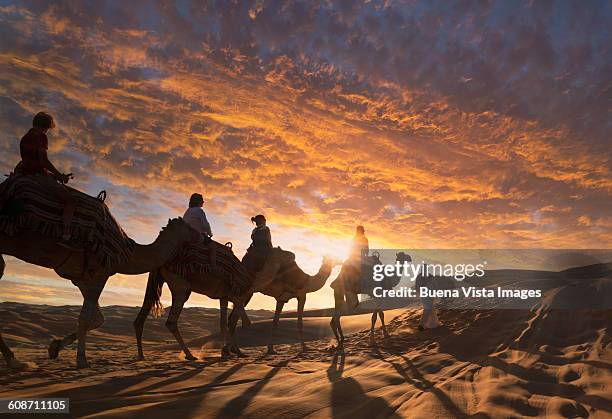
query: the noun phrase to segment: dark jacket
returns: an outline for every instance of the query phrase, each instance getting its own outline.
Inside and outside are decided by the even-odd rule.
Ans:
[[[272,245],[271,234],[270,230],[266,225],[254,228],[251,235],[252,242],[251,247],[258,249],[269,249],[273,247]]]

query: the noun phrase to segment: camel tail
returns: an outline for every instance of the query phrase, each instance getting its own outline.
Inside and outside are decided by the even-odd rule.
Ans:
[[[155,270],[150,272],[148,278],[145,296],[145,304],[152,304],[152,308],[151,313],[154,317],[159,317],[163,314],[164,308],[160,298],[161,297],[164,281],[160,268]]]

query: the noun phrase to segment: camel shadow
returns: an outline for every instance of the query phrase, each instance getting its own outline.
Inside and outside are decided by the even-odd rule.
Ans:
[[[345,362],[345,355],[343,350],[334,354],[330,365],[327,370],[328,379],[332,385],[330,397],[331,409],[332,418],[344,418],[348,417],[353,418],[388,417],[395,418],[399,417],[383,397],[374,397],[367,395],[357,380],[352,377],[343,377]]]
[[[286,360],[281,362],[265,374],[265,376],[255,382],[255,384],[250,387],[241,394],[228,402],[223,407],[218,413],[216,417],[220,419],[230,417],[240,417],[245,409],[256,395],[261,392],[261,391],[280,370],[288,365],[290,360]]]
[[[172,384],[177,384],[193,378],[203,371],[206,365],[186,371],[170,378],[148,386],[128,391],[122,391],[130,387],[124,384],[121,389],[114,394],[117,400],[116,405],[111,408],[122,408],[128,405],[147,404],[151,396],[160,397],[163,401],[133,412],[136,417],[159,416],[160,412],[168,411],[170,415],[177,415],[181,417],[191,417],[195,415],[207,393],[221,386],[234,384],[225,381],[242,368],[244,364],[235,364],[218,375],[209,382],[202,385],[183,386],[179,388],[172,388]],[[99,409],[96,404],[91,402],[92,398],[71,404],[71,409],[75,415],[82,416],[98,413]]]
[[[377,354],[377,358],[391,365],[404,380],[407,383],[412,385],[422,391],[432,393],[454,417],[464,417],[469,416],[459,408],[445,392],[435,386],[435,384],[425,378],[416,366],[404,355],[399,355],[399,356],[407,367],[404,367],[398,363],[388,359],[382,354],[378,348],[373,349]],[[411,374],[406,371],[409,369]]]

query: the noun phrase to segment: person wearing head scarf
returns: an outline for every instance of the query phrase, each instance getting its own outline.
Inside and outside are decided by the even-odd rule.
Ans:
[[[197,192],[191,195],[189,202],[189,207],[186,211],[183,217],[184,221],[197,231],[205,236],[209,238],[213,236],[210,225],[208,221],[205,213],[202,208],[204,203],[203,196]]]
[[[429,295],[427,296],[420,297],[423,309],[421,318],[419,322],[418,329],[419,331],[423,331],[427,329],[432,329],[439,326],[439,321],[435,304],[435,299]],[[416,279],[414,287],[417,293],[420,294],[420,289],[425,288],[428,290],[433,290],[437,289],[436,278],[428,275],[427,265],[424,265],[423,274],[419,275]]]

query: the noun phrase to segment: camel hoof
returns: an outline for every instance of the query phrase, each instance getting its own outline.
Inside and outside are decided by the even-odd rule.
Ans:
[[[232,353],[233,353],[240,358],[243,358],[248,357],[237,347],[231,347],[230,349]]]
[[[61,348],[61,339],[53,339],[49,345],[48,349],[48,353],[49,359],[57,359]]]
[[[267,351],[267,355],[277,355],[278,353],[271,347],[269,347]]]
[[[145,359],[144,355],[138,355],[137,357],[137,361],[144,361]]]
[[[302,354],[303,352],[307,352],[309,351],[309,347],[307,345],[303,345],[302,344],[301,349]]]
[[[221,360],[226,360],[230,358],[231,354],[228,346],[227,345],[222,348],[221,356]]]
[[[28,364],[20,361],[15,358],[11,358],[7,363],[9,370],[14,371],[12,372],[17,372],[25,370],[28,368]]]
[[[197,360],[199,359],[191,354],[187,354],[185,357],[186,360],[193,361]]]
[[[90,367],[88,362],[86,358],[84,357],[77,357],[77,369],[86,369]]]

